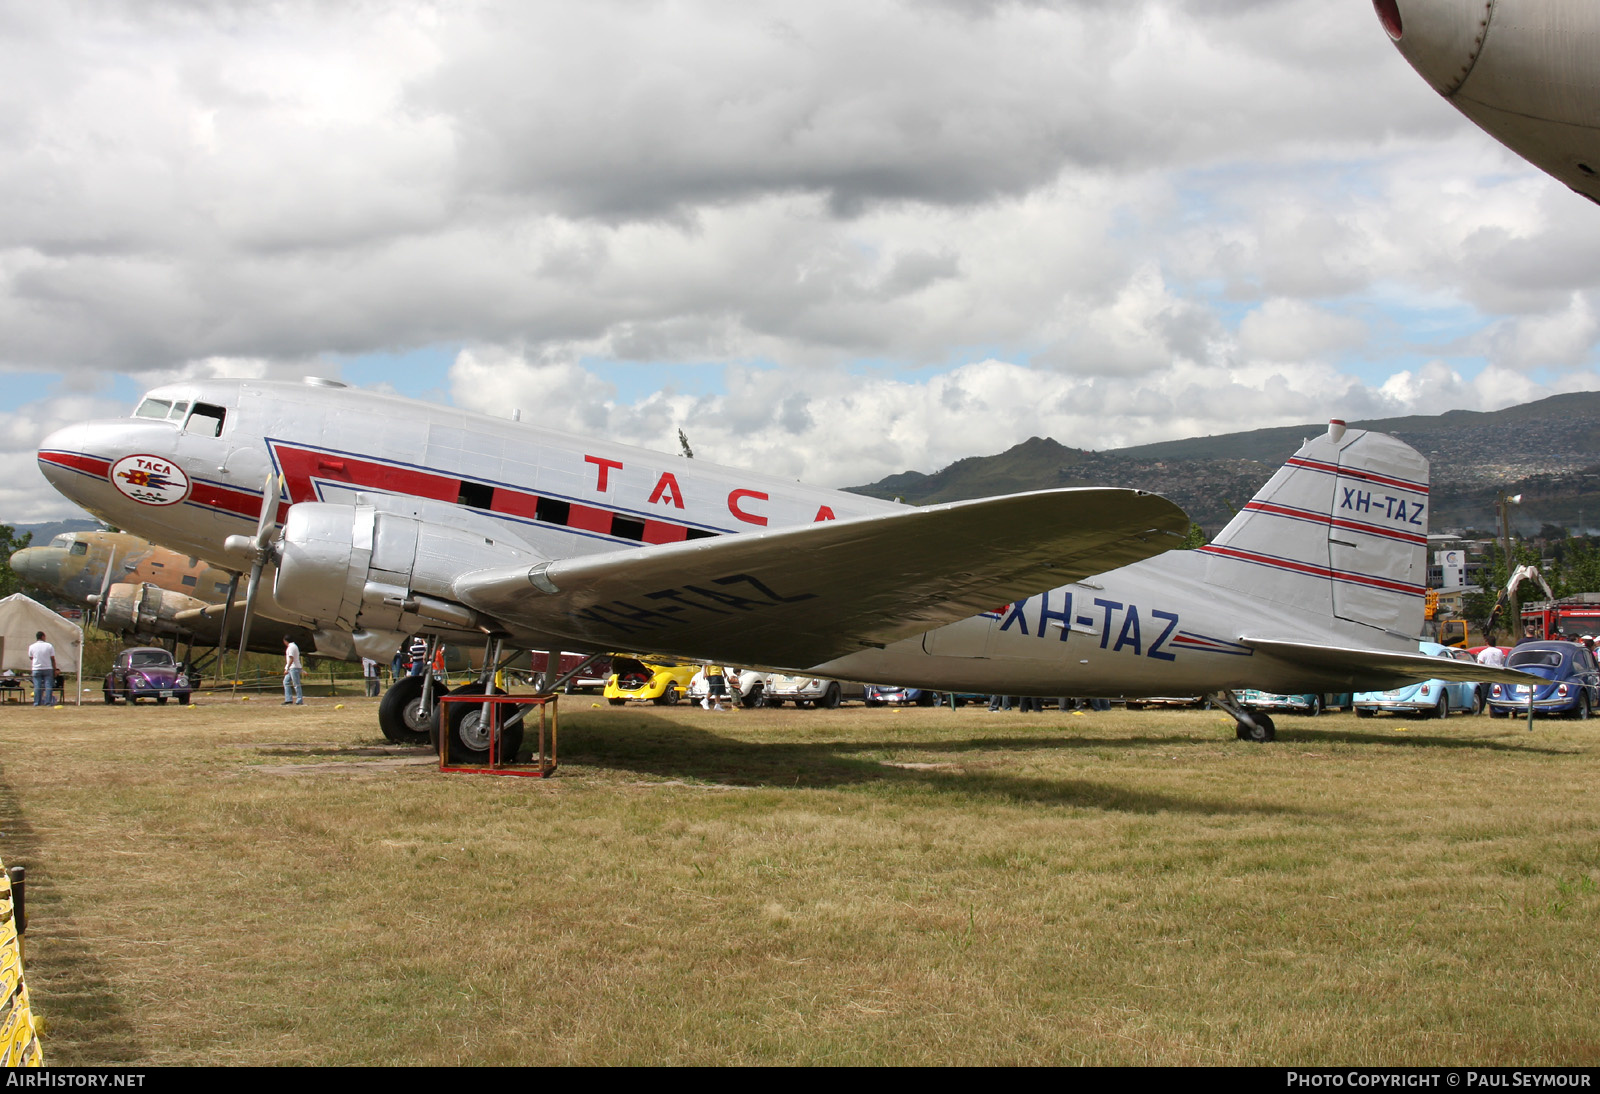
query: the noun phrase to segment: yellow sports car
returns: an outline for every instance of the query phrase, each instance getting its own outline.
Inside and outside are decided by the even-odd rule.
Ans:
[[[621,705],[629,701],[648,701],[660,705],[676,704],[686,692],[690,681],[698,670],[698,664],[680,664],[672,661],[646,660],[632,656],[620,655],[612,659],[613,671],[606,683],[603,694],[611,705]]]

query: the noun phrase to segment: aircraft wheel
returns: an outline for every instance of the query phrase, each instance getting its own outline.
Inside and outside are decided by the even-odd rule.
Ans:
[[[386,739],[397,744],[420,747],[430,744],[430,727],[433,712],[431,708],[424,708],[422,700],[423,676],[406,676],[395,682],[383,695],[378,711],[379,726]]]
[[[448,758],[451,763],[476,765],[487,764],[489,759],[489,739],[488,704],[479,705],[459,703],[447,706],[448,725],[441,728],[448,733]],[[523,744],[523,728],[520,723],[514,727],[501,729],[497,757],[500,763],[512,762]],[[472,683],[451,691],[450,695],[483,694],[483,685]],[[497,714],[502,720],[512,718],[519,708],[501,706]]]
[[[1449,711],[1448,694],[1442,694],[1433,712],[1433,717],[1438,720],[1445,720],[1449,715]]]
[[[1251,712],[1256,725],[1247,725],[1242,722],[1238,723],[1237,732],[1238,739],[1259,742],[1269,742],[1275,740],[1275,726],[1270,716],[1257,712]]]
[[[841,702],[841,689],[837,683],[830,683],[818,705],[825,709],[837,709]]]

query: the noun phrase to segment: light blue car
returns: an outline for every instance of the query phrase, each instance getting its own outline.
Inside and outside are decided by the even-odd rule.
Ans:
[[[1452,713],[1478,714],[1483,710],[1486,692],[1482,684],[1474,682],[1453,682],[1432,679],[1390,690],[1358,693],[1353,697],[1357,717],[1371,717],[1378,711],[1409,714],[1421,717],[1445,718]],[[1444,647],[1436,643],[1424,641],[1419,643],[1419,649],[1425,654],[1445,659],[1475,662],[1471,655],[1462,650]]]

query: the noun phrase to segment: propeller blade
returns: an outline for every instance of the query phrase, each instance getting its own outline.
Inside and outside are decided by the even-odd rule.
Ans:
[[[235,663],[234,686],[236,690],[242,667],[242,659],[248,647],[248,638],[257,595],[266,563],[272,556],[271,540],[275,527],[279,498],[279,478],[275,472],[269,472],[264,483],[261,510],[253,543],[255,556],[249,575],[241,623],[241,638]]]
[[[218,656],[218,665],[222,664],[221,659],[222,651],[226,649],[229,643],[228,636],[228,627],[233,604],[238,590],[238,586],[242,575],[234,571],[228,588],[223,609],[219,639],[216,645]]]
[[[264,484],[262,507],[254,540],[257,551],[265,551],[268,545],[275,526],[279,497],[279,479],[275,472],[269,472]]]
[[[104,618],[106,597],[114,575],[116,563],[116,553],[114,547],[107,561],[94,611],[92,622],[95,627],[103,629],[102,623]]]

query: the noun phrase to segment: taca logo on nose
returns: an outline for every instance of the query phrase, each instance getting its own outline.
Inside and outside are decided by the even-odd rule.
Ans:
[[[136,454],[123,457],[111,465],[108,476],[112,484],[124,495],[142,504],[162,506],[175,504],[184,500],[189,493],[190,482],[185,472],[174,463],[151,455]]]

